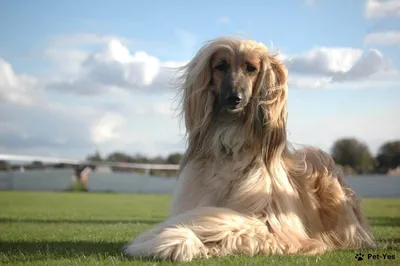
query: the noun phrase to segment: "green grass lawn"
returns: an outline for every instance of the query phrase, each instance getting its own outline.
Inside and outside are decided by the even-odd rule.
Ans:
[[[139,233],[149,228],[166,218],[171,197],[160,195],[102,194],[90,193],[60,193],[26,192],[0,192],[0,264],[27,265],[155,265],[173,264],[169,262],[138,260],[125,257],[121,251],[122,246]],[[365,264],[400,265],[400,199],[364,199],[365,210],[372,224],[375,235],[379,241],[380,249],[375,251],[364,250],[364,260],[359,262],[355,259],[356,251],[335,252],[325,254],[321,256],[257,256],[253,257],[239,256],[233,256],[219,259],[197,260],[187,264],[194,265],[265,265],[269,264],[288,265],[303,265],[321,263],[325,265],[360,265]],[[384,259],[376,260],[367,259],[367,253],[395,255],[395,260]]]

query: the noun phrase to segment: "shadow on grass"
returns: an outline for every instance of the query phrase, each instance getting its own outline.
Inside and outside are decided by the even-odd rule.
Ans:
[[[400,227],[400,217],[368,217],[368,220],[372,226],[387,226],[396,227]]]
[[[125,220],[106,220],[84,219],[86,220],[79,219],[75,220],[69,219],[28,219],[6,218],[0,218],[0,223],[27,223],[50,224],[104,224],[102,225],[107,224],[111,225],[116,224],[156,224],[162,222],[161,220],[147,220],[143,219]]]
[[[8,257],[12,257],[12,262],[21,262],[36,261],[46,259],[58,259],[62,258],[73,259],[79,257],[88,257],[92,256],[100,258],[112,257],[123,260],[131,260],[147,262],[152,260],[148,258],[135,258],[129,257],[123,253],[124,248],[130,241],[123,242],[81,241],[37,241],[33,242],[25,241],[0,241],[0,253],[7,255]]]
[[[127,243],[123,242],[105,242],[97,241],[99,242],[89,241],[37,241],[33,242],[23,241],[0,241],[0,247],[1,253],[13,256],[15,256],[14,259],[20,257],[23,261],[25,256],[28,259],[50,257],[58,258],[62,257],[64,258],[82,256],[100,255],[126,257],[123,253],[123,246]]]

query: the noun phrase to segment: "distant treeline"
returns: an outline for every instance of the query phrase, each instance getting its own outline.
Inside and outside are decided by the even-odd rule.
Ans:
[[[137,163],[160,164],[179,164],[181,159],[182,159],[183,155],[182,153],[173,153],[165,157],[160,156],[152,157],[147,157],[143,155],[139,154],[132,156],[128,154],[121,152],[116,152],[112,153],[105,157],[101,156],[99,151],[96,151],[94,154],[87,157],[87,161],[97,162],[102,161],[116,162]]]
[[[346,174],[370,174],[374,173],[385,174],[392,170],[400,167],[400,140],[388,141],[381,146],[376,156],[372,155],[367,145],[363,142],[354,138],[343,138],[334,142],[330,153],[336,163],[342,167]],[[92,162],[110,161],[111,162],[141,163],[160,164],[179,164],[183,156],[183,153],[173,153],[165,157],[159,156],[150,158],[140,154],[132,155],[122,152],[114,152],[105,157],[101,156],[100,152],[96,151],[95,153],[87,157],[87,161]],[[168,170],[152,170],[150,174],[160,176],[172,176],[176,175],[176,171]],[[28,165],[24,165],[25,169],[49,167],[50,165],[45,165],[40,162],[33,162]],[[0,161],[0,170],[4,170],[19,167],[15,165],[11,167],[6,161]],[[63,168],[69,166],[60,164],[54,165],[53,163],[52,168]],[[113,167],[113,171],[132,171],[123,168]]]
[[[346,174],[370,174],[374,173],[385,174],[392,170],[397,169],[400,165],[400,140],[388,141],[386,142],[380,147],[376,156],[372,155],[368,147],[365,143],[353,138],[344,138],[336,141],[333,145],[331,150],[331,154],[336,163],[342,166]]]
[[[400,140],[388,141],[386,142],[380,147],[376,156],[372,155],[367,145],[363,142],[355,138],[342,138],[333,143],[330,153],[336,163],[341,166],[346,174],[371,174],[375,173],[384,174],[393,169],[400,167]],[[158,164],[179,164],[180,161],[183,155],[180,153],[173,153],[165,157],[158,157],[150,158],[140,155],[131,156],[125,153],[119,152],[115,152],[104,158],[101,157],[99,152],[97,152],[87,158],[90,161],[99,161],[103,160],[117,162],[147,163]],[[162,172],[173,174],[175,171],[157,171],[159,176]]]

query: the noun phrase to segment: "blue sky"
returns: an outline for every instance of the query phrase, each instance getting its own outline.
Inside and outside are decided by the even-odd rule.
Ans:
[[[288,66],[290,75],[289,110],[289,139],[296,143],[315,145],[328,151],[334,140],[341,137],[356,137],[367,143],[373,153],[384,141],[400,137],[400,124],[395,112],[399,112],[400,84],[400,0],[297,0],[236,2],[230,1],[114,1],[0,1],[0,152],[75,157],[82,158],[97,148],[104,153],[120,150],[125,152],[152,155],[184,150],[183,131],[171,110],[173,94],[169,82],[173,75],[163,70],[163,66],[178,66],[188,61],[206,40],[225,35],[241,35],[261,41],[282,53],[282,58]]]

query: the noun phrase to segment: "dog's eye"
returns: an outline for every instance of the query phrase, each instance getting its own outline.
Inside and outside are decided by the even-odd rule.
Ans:
[[[253,66],[249,64],[246,65],[246,70],[249,72],[255,72],[257,70],[256,67]]]
[[[227,71],[229,67],[228,63],[225,61],[223,61],[219,63],[215,66],[215,70],[216,69],[223,72]]]

